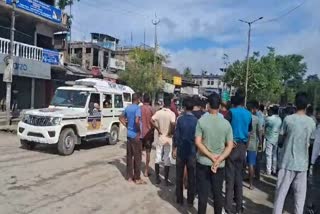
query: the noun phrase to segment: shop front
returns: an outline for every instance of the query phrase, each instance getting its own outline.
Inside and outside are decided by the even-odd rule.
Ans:
[[[16,103],[18,109],[22,109],[39,108],[46,107],[47,100],[46,95],[49,94],[47,85],[51,79],[51,65],[39,61],[18,57],[14,57],[13,73],[12,90],[12,102]],[[4,54],[0,54],[0,100],[6,96],[6,83],[2,81],[3,79],[3,74],[7,64],[6,64],[8,56]]]

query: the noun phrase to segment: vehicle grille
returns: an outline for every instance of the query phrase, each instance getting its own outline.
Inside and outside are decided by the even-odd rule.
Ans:
[[[49,126],[50,118],[51,117],[45,117],[30,115],[29,120],[25,122],[27,123],[27,124],[35,126]]]

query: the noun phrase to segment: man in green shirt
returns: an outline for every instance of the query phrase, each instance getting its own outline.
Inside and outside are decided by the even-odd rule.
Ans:
[[[214,93],[208,97],[209,109],[209,114],[205,115],[199,119],[196,129],[196,137],[195,142],[198,149],[197,156],[196,176],[198,188],[198,195],[199,199],[198,204],[198,214],[205,214],[208,200],[209,189],[213,190],[214,210],[215,214],[222,214],[223,203],[222,188],[223,187],[225,159],[229,156],[233,148],[233,135],[231,126],[228,121],[223,118],[218,116],[219,109],[221,101],[220,100],[220,96],[216,93]]]
[[[285,200],[289,189],[292,187],[294,191],[294,214],[303,214],[307,188],[307,174],[309,157],[308,156],[308,149],[311,135],[315,129],[316,125],[312,118],[308,117],[305,110],[307,108],[308,100],[306,93],[302,92],[303,93],[297,93],[295,100],[295,104],[297,108],[297,112],[295,114],[288,116],[284,119],[282,127],[280,131],[279,144],[283,144],[283,149],[280,166],[279,165],[280,170],[278,174],[278,178],[276,190],[273,214],[282,214]]]
[[[280,130],[282,123],[282,121],[278,114],[279,110],[279,106],[272,106],[270,110],[272,115],[266,118],[265,126],[266,132],[265,130],[266,148],[266,167],[267,175],[272,175],[270,174],[276,175],[277,171],[277,163],[278,145],[278,141]]]

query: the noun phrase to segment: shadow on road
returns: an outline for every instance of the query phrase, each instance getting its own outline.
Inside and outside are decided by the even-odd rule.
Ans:
[[[76,145],[75,150],[75,151],[88,150],[98,149],[98,148],[106,146],[114,146],[112,145],[108,145],[106,141],[102,140],[98,141],[93,141],[89,142],[83,141],[80,145]],[[57,144],[50,145],[46,144],[36,144],[32,151],[49,154],[55,155],[59,155],[57,148]],[[29,150],[27,149],[26,149],[21,146],[20,148],[25,150]],[[122,145],[121,146],[122,148]]]

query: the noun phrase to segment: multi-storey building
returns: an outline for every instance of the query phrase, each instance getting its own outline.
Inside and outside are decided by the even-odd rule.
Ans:
[[[91,42],[84,41],[72,42],[69,47],[68,54],[72,63],[78,64],[82,66],[82,68],[89,70],[94,71],[93,73],[100,72],[102,76],[106,76],[109,74],[116,73],[121,70],[125,70],[125,61],[120,59],[116,59],[115,55],[117,46],[120,40],[107,34],[91,33]],[[71,56],[69,55],[71,51]]]
[[[12,99],[18,102],[18,108],[22,109],[29,108],[37,108],[47,106],[51,97],[56,83],[52,80],[52,71],[51,67],[59,65],[60,61],[58,52],[54,50],[54,33],[68,30],[67,25],[68,16],[55,6],[55,0],[20,0],[16,2],[16,8],[14,46],[14,64],[12,88],[14,93]],[[2,81],[7,59],[10,51],[10,32],[12,9],[12,4],[13,0],[0,0],[0,91],[0,99],[5,98],[6,90],[5,83]]]
[[[234,87],[229,86],[225,83],[223,81],[223,76],[219,75],[211,74],[204,74],[200,75],[193,75],[192,78],[193,82],[199,86],[200,93],[204,95],[208,95],[213,92],[218,92],[216,93],[222,94],[222,92],[227,90],[228,91],[232,94],[234,93]]]

